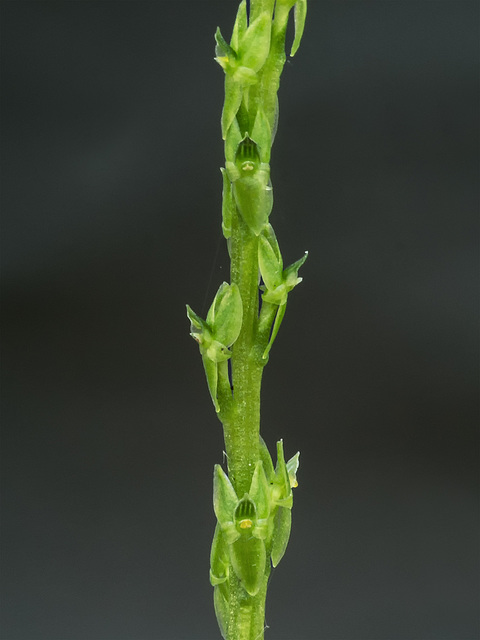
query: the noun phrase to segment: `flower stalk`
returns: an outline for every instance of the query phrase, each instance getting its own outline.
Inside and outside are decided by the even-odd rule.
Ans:
[[[214,590],[214,605],[220,630],[225,640],[262,640],[264,636],[266,592],[271,566],[276,566],[283,556],[290,536],[291,514],[299,453],[285,463],[282,439],[277,444],[277,460],[275,468],[267,447],[260,435],[260,394],[262,374],[285,313],[288,295],[301,280],[297,275],[308,254],[285,269],[277,239],[269,220],[273,205],[273,190],[270,178],[270,156],[278,119],[277,91],[285,59],[285,36],[290,12],[294,12],[295,34],[290,55],[294,55],[300,43],[306,16],[306,0],[251,0],[249,11],[246,0],[241,0],[230,41],[226,41],[218,28],[216,34],[216,60],[225,72],[225,99],[221,121],[222,136],[225,142],[225,168],[221,169],[223,182],[222,227],[231,258],[230,283],[221,284],[205,319],[200,318],[187,304],[192,336],[199,345],[209,390],[216,413],[223,425],[228,473],[216,464],[214,475],[214,509],[217,520],[210,560],[210,580]]]

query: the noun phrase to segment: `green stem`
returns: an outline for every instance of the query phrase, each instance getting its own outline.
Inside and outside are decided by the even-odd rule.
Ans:
[[[230,572],[230,610],[227,640],[263,640],[265,627],[265,604],[268,579],[270,568],[268,567],[263,583],[258,593],[254,597],[247,595],[234,573]]]
[[[260,409],[260,391],[263,366],[254,349],[258,320],[258,238],[248,228],[237,213],[232,221],[231,256],[231,280],[237,284],[240,290],[243,304],[242,330],[232,350],[233,407],[223,424],[230,480],[240,498],[249,490],[254,469],[259,457]],[[230,592],[229,607],[229,619],[227,640],[262,640],[264,636],[265,605],[267,580],[270,569],[270,561],[268,557],[265,570],[265,579],[258,593],[254,596],[248,595],[238,579],[231,565],[229,573]]]
[[[253,356],[252,352],[258,319],[258,238],[249,229],[237,213],[232,221],[231,254],[231,282],[238,284],[243,304],[243,318],[241,332],[232,349],[231,363],[234,400],[233,409],[224,425],[224,431],[230,479],[239,497],[248,492],[256,462],[259,458],[260,404],[260,390],[263,367]]]

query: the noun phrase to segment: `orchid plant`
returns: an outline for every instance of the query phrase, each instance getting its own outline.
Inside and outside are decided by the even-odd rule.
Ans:
[[[302,279],[297,275],[308,253],[285,269],[277,238],[269,219],[273,205],[273,192],[270,174],[270,157],[278,119],[277,95],[280,77],[286,60],[285,42],[288,19],[293,8],[295,33],[290,55],[295,55],[303,35],[307,0],[241,0],[230,40],[226,41],[220,30],[216,30],[216,60],[225,72],[225,98],[221,120],[222,137],[225,144],[225,167],[221,169],[223,181],[222,230],[227,243],[231,262],[230,283],[221,283],[205,319],[200,318],[187,304],[192,336],[198,344],[214,409],[223,426],[228,473],[218,464],[214,470],[213,504],[217,522],[210,556],[210,579],[214,592],[214,606],[221,634],[227,640],[262,640],[264,636],[266,591],[271,567],[277,566],[285,552],[291,530],[292,488],[297,486],[298,453],[286,463],[282,439],[277,442],[275,468],[267,446],[260,435],[260,390],[263,371],[284,317],[289,293]]]

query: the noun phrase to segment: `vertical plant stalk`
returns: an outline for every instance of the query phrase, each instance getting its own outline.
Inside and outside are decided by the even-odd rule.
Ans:
[[[285,37],[290,11],[294,10],[295,36],[290,55],[294,55],[300,43],[306,16],[306,0],[251,0],[248,13],[246,0],[241,0],[230,41],[226,42],[218,28],[216,34],[216,60],[225,72],[225,100],[221,121],[226,160],[223,175],[222,230],[228,244],[231,261],[230,283],[222,283],[204,320],[187,305],[192,337],[198,342],[210,393],[216,412],[223,425],[229,475],[217,464],[214,473],[214,509],[217,521],[211,554],[210,581],[214,588],[214,605],[221,633],[226,640],[262,640],[264,635],[266,591],[271,567],[279,563],[286,549],[291,529],[292,488],[297,486],[298,453],[285,463],[282,440],[277,442],[277,462],[275,468],[267,447],[260,436],[260,393],[263,370],[284,316],[288,294],[301,280],[297,275],[308,254],[285,269],[278,243],[269,219],[273,204],[273,191],[270,179],[270,155],[278,118],[277,93],[285,58]]]
[[[260,389],[263,367],[258,358],[252,357],[252,348],[255,342],[258,307],[258,239],[248,228],[235,211],[232,223],[231,262],[231,281],[238,285],[243,304],[243,318],[241,331],[232,351],[231,368],[235,403],[231,418],[225,422],[224,432],[229,473],[230,479],[238,495],[242,495],[249,490],[254,467],[258,459],[260,420]]]

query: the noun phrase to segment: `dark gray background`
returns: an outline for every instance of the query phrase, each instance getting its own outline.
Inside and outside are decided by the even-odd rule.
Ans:
[[[2,2],[3,316],[3,640],[205,640],[218,637],[208,580],[208,554],[214,523],[211,501],[212,467],[222,460],[222,433],[211,406],[197,348],[189,336],[184,304],[205,313],[219,283],[228,277],[228,263],[220,229],[222,146],[219,127],[224,75],[213,59],[215,26],[230,34],[237,1],[78,1]],[[270,445],[283,436],[287,455],[302,451],[291,544],[270,585],[267,614],[271,640],[478,640],[477,363],[477,285],[478,3],[458,1],[311,1],[302,48],[281,77],[279,128],[271,164],[276,202],[272,218],[287,264],[309,251],[302,284],[295,290],[263,381],[263,433]]]

